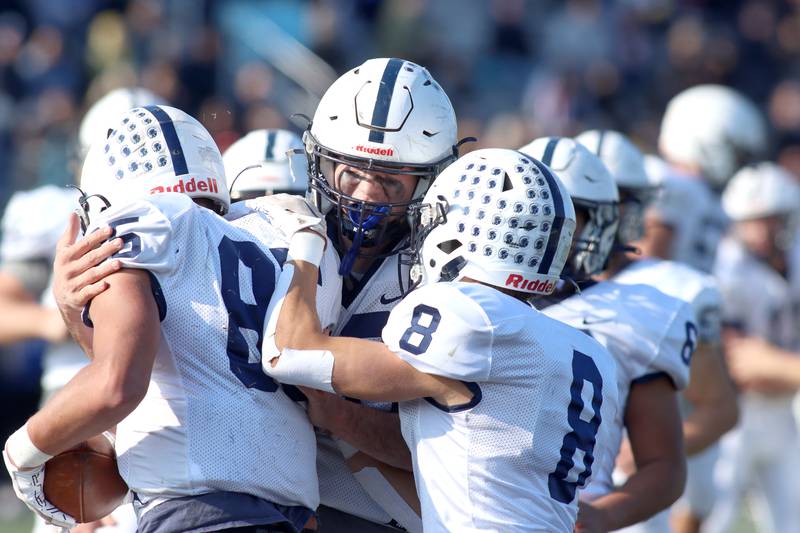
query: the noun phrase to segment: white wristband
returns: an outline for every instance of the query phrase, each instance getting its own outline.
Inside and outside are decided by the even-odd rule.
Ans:
[[[23,469],[38,467],[46,462],[53,457],[37,448],[32,442],[28,434],[27,423],[9,437],[6,443],[6,449],[9,457],[18,468]]]
[[[285,384],[305,386],[333,393],[332,378],[334,358],[331,352],[326,350],[298,350],[287,348],[282,351],[275,368],[271,366],[270,361],[263,360],[262,365],[264,372],[279,382]]]
[[[301,231],[294,234],[291,239],[286,261],[304,261],[312,264],[318,267],[322,258],[326,243],[325,238],[315,232]]]

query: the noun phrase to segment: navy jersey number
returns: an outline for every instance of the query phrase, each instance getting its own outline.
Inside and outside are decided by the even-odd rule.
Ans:
[[[411,326],[405,331],[399,342],[399,347],[408,352],[415,355],[419,355],[427,350],[432,340],[432,335],[437,329],[441,320],[440,312],[436,308],[423,304],[419,304],[414,309],[411,322]],[[418,343],[414,344],[411,343],[413,333],[415,333],[421,336]],[[430,318],[428,326],[422,325],[422,317],[424,315]]]
[[[134,258],[138,256],[141,251],[141,239],[139,235],[133,232],[123,233],[117,236],[117,228],[122,225],[135,223],[139,221],[139,217],[133,216],[110,221],[109,225],[113,230],[110,239],[118,236],[123,241],[123,247],[120,251],[113,255],[114,258]]]
[[[591,357],[574,350],[572,362],[573,379],[570,387],[571,399],[568,409],[568,424],[572,430],[564,436],[560,452],[560,459],[555,469],[548,477],[548,486],[551,497],[562,503],[568,504],[574,500],[578,486],[583,486],[592,472],[593,454],[597,434],[601,420],[602,392],[603,380],[597,367]],[[588,421],[580,418],[585,408],[582,393],[585,381],[592,385],[591,407],[593,412],[592,418]],[[575,465],[574,459],[577,449],[583,452],[583,469],[574,481],[568,481],[568,476]]]
[[[236,241],[223,237],[218,247],[220,259],[222,297],[229,316],[227,344],[227,352],[230,362],[230,369],[245,386],[267,392],[274,392],[279,387],[274,380],[263,373],[260,360],[264,321],[267,306],[274,291],[275,271],[273,263],[258,247],[255,243],[247,241]],[[255,304],[245,303],[240,295],[240,262],[248,267],[250,271]],[[252,330],[258,336],[257,341],[258,358],[253,362],[250,357],[250,349],[242,329]]]
[[[686,365],[690,364],[692,356],[696,347],[698,335],[698,331],[695,325],[691,322],[686,321],[685,326],[686,340],[681,349],[681,359]]]

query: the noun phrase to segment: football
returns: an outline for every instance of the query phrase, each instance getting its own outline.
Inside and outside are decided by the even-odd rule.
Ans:
[[[44,493],[48,501],[73,517],[79,523],[90,522],[108,515],[121,504],[127,493],[128,488],[118,471],[115,451],[111,443],[102,435],[97,435],[78,445],[53,457],[45,465]]]

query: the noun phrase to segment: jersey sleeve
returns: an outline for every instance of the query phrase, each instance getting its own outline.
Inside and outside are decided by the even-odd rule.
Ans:
[[[682,303],[677,309],[670,324],[657,348],[656,354],[649,367],[647,376],[657,376],[665,374],[669,377],[678,390],[684,389],[688,383],[691,358],[697,343],[698,335],[697,327],[694,321],[694,314],[690,305]]]
[[[452,285],[444,284],[431,284],[423,287],[411,293],[393,309],[381,335],[385,344],[401,358],[421,372],[464,381],[485,381],[489,378],[492,362],[493,328],[486,314],[480,306]]]
[[[708,282],[704,284],[692,303],[699,341],[714,343],[719,342],[721,334],[722,310],[722,297],[718,286],[713,278],[709,278]]]
[[[87,233],[107,225],[113,228],[112,238],[122,238],[124,247],[111,258],[121,260],[123,267],[147,270],[155,274],[169,274],[178,268],[179,258],[184,255],[179,253],[181,244],[177,236],[176,226],[180,224],[191,224],[193,204],[188,196],[180,194],[162,194],[105,211],[88,229]]]

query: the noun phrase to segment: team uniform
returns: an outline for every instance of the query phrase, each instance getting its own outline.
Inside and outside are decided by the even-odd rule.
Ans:
[[[409,531],[422,531],[421,519],[375,468],[367,468],[354,474],[347,465],[345,461],[357,451],[344,442],[326,435],[318,434],[317,468],[319,477],[321,504],[375,523],[393,526],[400,526]],[[383,259],[376,260],[368,271],[359,276],[352,276],[346,282],[341,301],[341,309],[337,326],[333,331],[334,336],[347,336],[380,341],[382,331],[388,320],[392,309],[398,304],[402,297],[397,271],[408,280],[408,267],[399,265],[399,256],[395,254]],[[396,404],[376,402],[366,402],[371,407],[387,411],[396,410]]]
[[[678,391],[688,384],[690,362],[696,337],[693,315],[689,305],[646,285],[626,285],[610,281],[597,283],[579,293],[543,309],[545,314],[581,330],[595,338],[609,350],[617,365],[617,385],[620,406],[625,406],[631,387],[665,376],[669,378]],[[612,475],[623,436],[625,407],[618,411],[611,427],[613,437],[609,447],[602,456],[598,455],[596,475],[583,494],[584,499],[593,500],[614,490]]]
[[[117,427],[116,448],[120,473],[134,493],[140,531],[178,531],[207,527],[236,527],[285,521],[298,531],[318,504],[314,431],[302,407],[261,370],[260,350],[264,316],[288,248],[288,238],[272,225],[267,209],[249,201],[230,212],[230,222],[197,205],[186,195],[166,193],[101,213],[93,226],[111,225],[126,244],[115,256],[125,267],[148,270],[161,321],[161,341],[145,399]],[[332,323],[339,311],[340,279],[336,274],[338,259],[329,245],[320,273],[319,314],[323,325]]]
[[[676,261],[687,264],[704,272],[710,272],[713,267],[717,246],[728,225],[729,221],[722,208],[718,197],[705,182],[698,178],[677,173],[668,169],[662,169],[660,180],[660,189],[655,200],[648,208],[648,215],[673,228],[673,240],[670,258]]]
[[[772,531],[800,531],[800,508],[797,504],[798,485],[797,477],[800,472],[800,447],[796,422],[792,414],[792,394],[765,395],[755,392],[743,392],[740,402],[740,420],[738,426],[721,440],[721,454],[715,474],[719,494],[718,502],[705,526],[709,532],[725,531],[736,517],[743,498],[749,489],[756,488],[754,512],[758,523],[771,525]],[[750,253],[734,238],[727,238],[721,243],[715,269],[723,297],[723,324],[750,336],[758,336],[786,350],[800,352],[800,337],[797,326],[800,297],[800,283],[797,252],[789,256],[788,275],[784,277]]]
[[[646,258],[632,263],[614,276],[613,281],[624,284],[644,284],[652,286],[666,294],[690,304],[694,314],[698,341],[717,345],[720,341],[721,313],[721,296],[717,282],[712,276],[699,271],[682,263],[654,258]],[[676,505],[684,505],[690,508],[693,515],[704,518],[709,514],[714,504],[716,491],[713,481],[713,468],[719,454],[718,445],[714,444],[699,453],[687,458],[687,480],[684,495]],[[629,528],[630,532],[641,531],[653,532],[662,531],[669,531],[669,511],[664,511],[645,522]],[[688,413],[692,406],[684,400],[681,405],[684,413]]]
[[[469,404],[448,408],[427,397],[399,404],[403,435],[411,451],[425,531],[573,531],[577,513],[577,492],[597,471],[601,452],[608,449],[612,434],[611,425],[619,408],[613,360],[599,343],[579,331],[551,319],[522,302],[485,285],[473,283],[433,283],[412,292],[392,312],[382,335],[387,346],[419,371],[462,381],[475,393]]]

